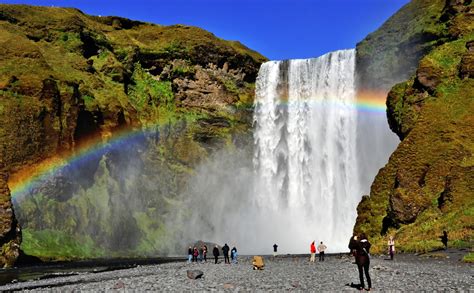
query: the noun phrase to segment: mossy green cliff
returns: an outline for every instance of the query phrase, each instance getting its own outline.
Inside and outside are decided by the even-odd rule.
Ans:
[[[371,188],[370,196],[364,196],[358,207],[358,216],[354,231],[367,233],[374,242],[376,253],[385,251],[388,234],[396,236],[399,251],[420,252],[442,247],[439,237],[444,229],[449,232],[449,246],[473,248],[474,230],[474,116],[474,42],[474,11],[472,1],[437,1],[415,0],[402,9],[377,31],[361,43],[362,52],[370,47],[383,49],[366,69],[375,68],[383,64],[392,64],[393,76],[388,69],[378,81],[382,85],[395,81],[402,75],[408,80],[394,86],[387,97],[387,116],[391,128],[402,140],[396,151],[392,154],[387,165],[379,171]],[[413,44],[417,50],[415,71],[403,64],[412,57],[412,48],[404,49],[399,46],[386,47],[385,36],[389,35],[388,41],[402,40],[418,38],[420,31],[422,36],[429,32],[430,38],[422,44]],[[406,73],[412,76],[398,74],[395,63],[410,69]],[[371,72],[365,77],[372,82]],[[404,27],[403,31],[394,29]]]
[[[0,199],[2,203],[0,213],[0,245],[2,249],[0,265],[11,265],[18,254],[21,235],[13,213],[9,190],[6,184],[8,175],[13,175],[58,154],[74,152],[81,144],[90,139],[106,141],[118,130],[154,129],[155,136],[144,136],[147,150],[129,150],[134,154],[144,176],[166,184],[168,188],[147,185],[143,178],[139,187],[134,187],[133,193],[153,192],[157,195],[154,203],[144,203],[132,213],[123,202],[130,190],[118,171],[126,167],[119,159],[122,154],[109,153],[95,162],[85,177],[89,177],[87,183],[70,182],[71,176],[59,175],[45,184],[35,196],[23,202],[19,217],[26,222],[23,247],[26,252],[52,258],[103,256],[100,249],[94,249],[94,241],[88,235],[104,231],[103,239],[115,239],[117,231],[138,226],[142,234],[137,236],[132,246],[140,248],[130,253],[137,253],[164,250],[155,242],[163,233],[159,219],[166,205],[173,204],[173,196],[177,194],[196,164],[217,150],[238,143],[237,138],[247,136],[250,125],[254,83],[260,64],[267,59],[237,42],[223,40],[199,28],[180,25],[162,26],[116,17],[99,17],[86,15],[75,9],[40,7],[20,5],[0,5],[0,174]],[[89,219],[89,223],[76,223],[73,216],[67,220],[53,218],[54,213],[78,215]],[[108,215],[100,207],[111,201],[111,194],[119,194]],[[115,219],[116,227],[93,228],[104,224],[109,219]],[[115,248],[130,248],[128,244],[119,239]],[[60,243],[82,243],[81,247],[68,246]],[[84,235],[78,242],[77,235]],[[134,223],[123,225],[127,221]]]

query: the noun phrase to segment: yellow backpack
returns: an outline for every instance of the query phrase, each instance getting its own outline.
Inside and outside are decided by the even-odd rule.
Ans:
[[[254,255],[252,265],[253,263],[253,269],[256,270],[263,270],[264,266],[264,264],[263,257],[259,256],[255,256]]]

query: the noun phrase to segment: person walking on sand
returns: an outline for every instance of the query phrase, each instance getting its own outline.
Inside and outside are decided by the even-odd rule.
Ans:
[[[388,249],[390,257],[390,260],[393,260],[394,256],[395,248],[395,242],[393,236],[390,236],[388,242]]]
[[[313,241],[310,246],[310,254],[311,252],[310,262],[315,262],[315,254],[316,252],[315,241]]]
[[[219,252],[218,246],[216,244],[215,247],[213,249],[213,253],[215,260],[215,264],[219,263],[218,262],[218,258],[220,253]]]
[[[364,273],[367,280],[368,287],[364,290],[370,291],[372,287],[371,279],[369,274],[370,258],[370,249],[371,245],[364,233],[362,233],[359,238],[358,242],[352,242],[348,245],[351,250],[355,250],[356,256],[356,263],[358,267],[359,276],[360,282],[360,290],[364,289],[365,285],[364,284]]]
[[[191,246],[189,246],[188,251],[188,263],[191,263],[192,262],[193,254],[193,250]]]
[[[448,242],[448,236],[447,231],[444,230],[443,233],[444,234],[438,237],[440,238],[445,250],[449,247],[447,246]]]
[[[323,244],[323,242],[321,241],[317,248],[319,252],[319,261],[324,261],[325,250],[327,249],[327,246]]]
[[[225,261],[226,264],[230,264],[229,255],[229,251],[230,249],[226,242],[225,244],[222,248],[223,253]]]
[[[277,250],[278,246],[279,245],[275,244],[273,246],[273,256],[276,257],[277,255]]]

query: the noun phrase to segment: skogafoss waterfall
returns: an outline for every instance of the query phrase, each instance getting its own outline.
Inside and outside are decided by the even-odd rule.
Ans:
[[[331,251],[345,251],[356,217],[356,208],[361,196],[357,168],[356,143],[357,115],[355,81],[355,50],[343,50],[326,54],[318,58],[300,60],[272,61],[262,64],[257,80],[254,119],[255,127],[254,138],[255,142],[254,165],[256,175],[254,203],[263,210],[267,209],[285,218],[288,237],[296,241],[302,239],[307,247],[312,240],[326,242]]]
[[[184,226],[185,235],[189,240],[206,239],[221,244],[236,245],[243,254],[271,253],[273,244],[278,243],[280,253],[309,253],[309,245],[313,240],[325,242],[330,253],[348,251],[347,246],[356,218],[356,208],[363,194],[367,194],[375,174],[383,165],[396,145],[396,140],[387,125],[383,99],[377,113],[366,113],[359,109],[355,85],[355,50],[341,50],[313,59],[265,62],[261,67],[257,78],[254,117],[253,150],[239,149],[233,152],[221,152],[199,167],[189,185],[185,204],[188,208],[185,223],[178,221],[178,226]]]

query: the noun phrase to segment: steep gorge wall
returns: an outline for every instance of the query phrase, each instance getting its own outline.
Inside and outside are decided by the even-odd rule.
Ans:
[[[387,117],[391,128],[402,140],[385,167],[381,169],[373,182],[369,196],[364,196],[358,207],[358,216],[354,231],[367,233],[375,243],[375,251],[381,252],[386,248],[386,234],[395,235],[400,251],[424,251],[441,247],[438,237],[444,229],[448,231],[451,245],[458,247],[472,247],[474,224],[474,115],[473,45],[474,35],[474,11],[472,2],[460,0],[434,1],[414,0],[403,8],[378,30],[358,45],[360,72],[361,76],[360,83],[367,87],[386,87],[407,79],[393,87],[387,97]],[[373,59],[368,58],[373,54]]]
[[[159,163],[173,173],[186,177],[186,172],[215,150],[237,142],[235,137],[244,136],[250,126],[253,86],[260,64],[267,59],[237,42],[223,40],[199,28],[179,25],[166,27],[115,17],[102,17],[88,16],[75,9],[36,7],[21,5],[0,5],[0,171],[1,227],[0,243],[2,251],[1,265],[12,265],[18,252],[21,236],[12,208],[7,182],[8,174],[12,178],[47,159],[75,152],[87,140],[107,141],[116,132],[124,129],[139,130],[154,127],[160,131]],[[69,181],[65,186],[82,187]],[[95,176],[93,171],[87,176]]]

